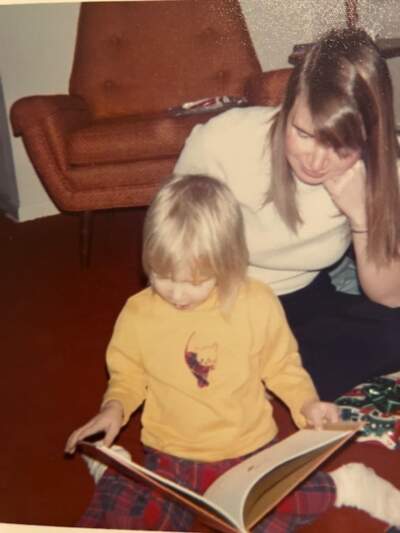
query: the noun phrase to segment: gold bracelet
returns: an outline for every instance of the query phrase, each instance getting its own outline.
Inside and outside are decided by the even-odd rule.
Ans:
[[[354,233],[368,233],[368,230],[367,229],[361,230],[351,228],[351,232]]]

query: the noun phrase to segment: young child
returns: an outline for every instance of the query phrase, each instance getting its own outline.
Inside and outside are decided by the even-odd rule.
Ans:
[[[313,425],[320,428],[325,423],[339,420],[335,405],[320,401],[310,377],[302,366],[296,342],[288,326],[278,299],[266,285],[246,277],[248,256],[240,207],[227,186],[209,176],[174,176],[159,191],[148,211],[144,226],[143,264],[151,285],[128,300],[118,319],[107,352],[109,384],[99,413],[71,435],[66,444],[66,452],[73,453],[79,440],[104,431],[104,444],[110,446],[132,413],[144,402],[141,439],[145,449],[145,466],[202,494],[216,478],[229,468],[273,441],[278,433],[271,404],[265,392],[265,386],[287,405],[297,426]],[[350,463],[329,474],[318,472],[312,475],[257,526],[256,531],[291,531],[312,520],[331,506],[351,505],[364,510],[394,525],[400,525],[400,491],[362,465]],[[155,490],[127,478],[110,469],[104,473],[98,463],[89,459],[90,470],[99,478],[93,499],[78,526],[164,530],[190,530],[193,518],[189,510],[165,498]]]

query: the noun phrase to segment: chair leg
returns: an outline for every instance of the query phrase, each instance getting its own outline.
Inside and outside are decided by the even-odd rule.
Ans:
[[[88,268],[90,261],[91,250],[93,229],[93,211],[83,211],[80,215],[80,257],[81,267],[84,269]]]

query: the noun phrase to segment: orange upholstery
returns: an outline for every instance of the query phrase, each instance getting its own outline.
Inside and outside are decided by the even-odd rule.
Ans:
[[[85,165],[111,163],[116,162],[143,161],[176,156],[182,147],[188,132],[198,121],[198,117],[191,115],[177,119],[170,117],[157,117],[140,120],[131,116],[114,119],[96,121],[71,133],[67,147],[67,157],[71,165]]]
[[[174,117],[168,112],[168,108],[190,101],[213,96],[250,97],[250,103],[259,104],[279,103],[283,83],[270,79],[268,91],[263,89],[262,72],[237,0],[156,0],[152,1],[95,2],[81,3],[74,58],[68,95],[46,95],[25,97],[14,103],[11,109],[11,121],[15,135],[21,135],[31,161],[49,194],[59,209],[67,211],[87,211],[148,204],[164,178],[170,174],[187,136],[196,123],[208,120],[213,113]]]
[[[287,83],[294,68],[283,68],[261,73],[259,76],[250,78],[247,83],[247,96],[250,102],[256,102],[263,105],[272,106],[278,106],[281,102]]]
[[[213,95],[242,95],[245,80],[252,74],[259,72],[260,67],[249,38],[238,2],[229,0],[150,1],[91,4],[83,4],[78,31],[75,59],[70,82],[70,93],[81,96],[87,103],[94,118],[110,117],[161,112],[171,106]]]

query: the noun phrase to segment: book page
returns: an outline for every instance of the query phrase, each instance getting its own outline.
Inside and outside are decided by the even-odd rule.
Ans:
[[[245,530],[251,526],[271,509],[314,468],[314,464],[310,469],[310,462],[322,455],[321,461],[326,457],[344,440],[351,437],[354,432],[353,427],[350,431],[336,430],[318,430],[306,429],[300,430],[289,437],[247,459],[229,470],[217,479],[207,490],[204,495],[211,501],[228,512],[233,519]],[[262,485],[256,485],[261,478],[267,481]],[[267,501],[261,497],[268,492]],[[252,488],[256,491],[251,495]],[[245,521],[245,506],[247,517]],[[302,470],[304,466],[305,475]],[[281,484],[282,479],[285,483]]]
[[[250,491],[246,499],[243,513],[245,526],[249,529],[255,525],[278,505],[280,501],[299,485],[305,478],[317,469],[319,465],[337,449],[344,442],[342,438],[340,440],[313,451],[309,452],[279,466],[264,476],[260,478]]]

